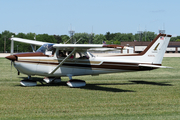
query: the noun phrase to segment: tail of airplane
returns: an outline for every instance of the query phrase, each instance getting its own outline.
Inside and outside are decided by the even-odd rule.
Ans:
[[[145,50],[138,54],[138,55],[142,56],[142,60],[140,61],[147,62],[151,62],[153,64],[161,64],[162,62],[163,57],[165,53],[167,47],[169,43],[171,36],[171,35],[162,34],[160,33],[146,48]]]
[[[140,62],[145,64],[146,63],[154,65],[159,65],[157,66],[161,65],[165,52],[170,40],[171,36],[171,35],[162,34],[160,33],[146,48],[145,50],[138,54],[124,55],[120,55],[123,56],[132,56],[130,57],[125,59],[131,59],[131,57],[133,57],[132,60],[133,59]],[[149,66],[147,67],[152,67],[150,66]]]

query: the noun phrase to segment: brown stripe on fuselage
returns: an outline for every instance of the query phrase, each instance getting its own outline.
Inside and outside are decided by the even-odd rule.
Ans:
[[[19,56],[18,61],[22,61],[20,62],[24,61],[35,62],[39,62],[44,63],[42,62],[53,63],[51,62],[56,63],[60,64],[58,63],[62,62],[63,59],[53,59],[55,60],[47,59],[37,59],[39,58],[35,59],[34,58],[32,59],[27,59],[26,57],[22,58],[20,57]],[[70,64],[74,63],[87,64],[94,64],[97,65],[95,64],[99,65],[102,61],[93,61],[85,60],[81,60],[75,59],[77,60],[69,59],[65,62],[68,63],[72,63]]]
[[[137,65],[141,64],[152,65],[157,65],[161,66],[161,64],[157,64],[147,63],[134,63],[120,62],[103,62],[103,64],[113,64],[117,65],[117,64],[130,65]]]
[[[17,62],[32,63],[41,64],[47,64],[54,65],[58,65],[60,63],[47,62],[34,61],[30,61],[18,60]]]
[[[61,66],[76,67],[81,67],[86,68],[84,67],[93,68],[91,69],[96,68],[107,69],[126,70],[134,70],[138,71],[145,70],[151,70],[156,68],[144,67],[140,67],[139,68],[138,63],[129,63],[113,62],[104,62],[100,65],[93,65],[89,63],[89,64],[72,63],[71,63],[66,62]],[[19,61],[17,62],[33,63],[41,65],[41,64],[52,65],[59,65],[58,61],[57,63],[52,62],[48,62],[34,61]],[[143,64],[148,64],[146,63],[140,63]],[[155,64],[149,64],[151,65],[155,65]],[[156,65],[160,65],[161,64],[157,64]]]
[[[33,53],[34,52],[30,52],[26,53],[20,53],[14,54],[14,56],[21,57],[39,57],[37,56],[41,57],[43,56],[46,57],[49,55],[45,55],[45,54],[41,52],[37,52]]]

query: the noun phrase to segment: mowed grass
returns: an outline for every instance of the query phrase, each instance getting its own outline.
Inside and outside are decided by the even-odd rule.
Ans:
[[[86,81],[87,85],[82,88],[70,88],[66,85],[67,77],[62,77],[62,84],[52,85],[41,85],[39,82],[37,87],[21,87],[19,81],[23,79],[28,76],[22,74],[18,76],[16,70],[13,66],[11,72],[11,65],[10,61],[0,57],[0,119],[61,119],[101,119],[105,120],[114,119],[127,119],[134,120],[138,119],[143,120],[156,119],[165,120],[180,119],[180,58],[163,58],[163,66],[170,66],[174,69],[159,69],[151,71],[108,74],[96,76],[85,76],[73,77],[76,79],[81,79]],[[44,77],[37,76],[32,79],[38,79],[40,80]]]

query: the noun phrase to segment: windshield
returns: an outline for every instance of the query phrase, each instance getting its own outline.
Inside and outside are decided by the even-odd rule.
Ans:
[[[53,45],[55,44],[48,43],[50,44],[45,44],[40,47],[36,52],[40,52],[45,53],[47,51],[52,51],[53,49]]]

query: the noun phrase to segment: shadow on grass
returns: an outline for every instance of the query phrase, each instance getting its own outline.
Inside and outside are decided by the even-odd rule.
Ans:
[[[165,86],[174,86],[166,82],[157,82],[141,81],[135,80],[133,81],[128,81],[132,83],[104,83],[90,84],[86,84],[86,86],[84,87],[79,88],[79,89],[94,90],[102,91],[111,92],[137,92],[132,90],[117,89],[119,88],[106,87],[109,85],[117,86],[118,85],[127,85],[142,84],[152,85]],[[44,84],[38,84],[37,87],[55,86],[67,86],[66,82],[64,81],[63,81],[60,83]],[[34,80],[38,81],[43,82],[43,79],[42,78],[34,77],[33,76],[33,80]],[[26,79],[25,77],[21,77],[21,78]],[[105,87],[101,86],[104,85],[105,85]]]
[[[132,83],[101,83],[99,84],[86,84],[86,85],[85,87],[77,88],[79,89],[94,90],[102,91],[111,92],[136,92],[132,90],[126,90],[115,88],[107,87],[103,87],[99,85],[107,85],[105,86],[110,85],[123,85],[134,84]],[[39,87],[54,86],[67,86],[66,81],[63,81],[59,83],[44,84],[39,84],[35,87]],[[40,81],[38,82],[43,82],[43,79],[42,78],[34,77],[33,76],[33,80]],[[23,79],[27,79],[27,77],[20,77]],[[16,86],[20,86],[22,85],[18,85]]]
[[[110,84],[112,83],[107,83],[103,84],[88,84],[84,87],[79,89],[95,90],[103,91],[110,92],[135,92],[137,91],[130,90],[126,90],[115,88],[107,87],[103,87],[99,85],[107,85],[105,86],[110,85],[126,85],[126,83],[124,84],[121,83],[121,84],[116,83],[118,84],[112,84],[114,83]]]
[[[138,81],[134,80],[136,81],[130,81],[128,82],[133,82],[135,84],[144,84],[151,85],[164,86],[172,86],[174,85],[167,83],[169,82],[156,82],[142,81]]]

